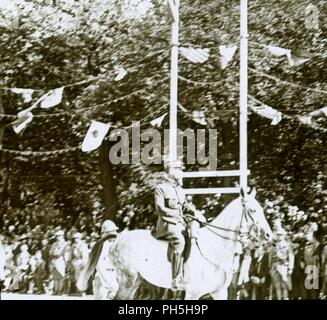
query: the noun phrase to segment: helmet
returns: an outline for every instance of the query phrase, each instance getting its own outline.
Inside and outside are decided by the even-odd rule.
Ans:
[[[62,230],[58,230],[55,234],[56,237],[62,236],[60,237],[64,236],[64,231]]]
[[[82,234],[78,232],[76,232],[73,236],[74,239],[81,239],[82,238]]]
[[[101,233],[107,233],[109,235],[116,235],[117,233],[118,228],[114,222],[108,219],[103,222],[101,230]]]

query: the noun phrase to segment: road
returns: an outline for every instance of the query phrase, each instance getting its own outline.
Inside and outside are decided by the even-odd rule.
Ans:
[[[94,300],[94,297],[89,295],[90,296],[85,296],[81,297],[77,296],[70,296],[64,295],[60,296],[56,296],[44,294],[40,295],[32,294],[28,294],[8,293],[1,293],[1,299],[4,300]]]

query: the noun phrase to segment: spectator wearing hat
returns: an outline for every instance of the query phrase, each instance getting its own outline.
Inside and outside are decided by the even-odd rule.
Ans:
[[[68,259],[67,254],[67,245],[64,236],[64,231],[58,230],[55,234],[55,241],[52,245],[50,249],[49,255],[50,261],[50,274],[53,285],[53,294],[58,295],[63,293],[65,281],[66,268],[66,264]]]
[[[16,259],[16,266],[14,271],[13,288],[16,290],[18,290],[23,293],[26,293],[28,289],[28,276],[29,266],[31,256],[29,252],[27,244],[22,244],[19,250],[19,252]]]
[[[84,272],[81,276],[78,282],[78,287],[81,292],[87,289],[89,279],[94,275],[93,284],[93,292],[96,300],[112,300],[115,296],[119,288],[118,284],[116,271],[110,259],[109,251],[117,236],[117,231],[118,229],[114,222],[108,219],[104,221],[101,231],[101,239],[96,243],[91,252],[89,260]]]
[[[47,272],[46,274],[45,261],[42,255],[42,251],[41,250],[37,250],[33,256],[31,257],[30,264],[30,278],[29,289],[28,293],[35,293],[40,294],[44,292],[45,283]]]
[[[4,269],[5,273],[4,288],[5,291],[9,291],[11,288],[13,280],[14,260],[13,250],[13,246],[11,242],[9,237],[3,239],[3,248],[5,255],[5,259],[4,264],[5,262]]]
[[[83,241],[82,237],[82,233],[76,232],[73,236],[73,242],[71,248],[70,262],[72,269],[71,268],[72,274],[72,286],[73,291],[77,291],[78,294],[83,294],[78,289],[76,285],[79,278],[80,278],[81,274],[87,263],[89,254],[89,250],[87,244]]]
[[[289,292],[292,288],[291,277],[294,267],[294,256],[291,244],[287,238],[287,234],[285,230],[282,226],[279,219],[275,221],[274,229],[275,229],[276,240],[272,252],[272,261],[271,276],[274,292],[277,300],[289,300]]]

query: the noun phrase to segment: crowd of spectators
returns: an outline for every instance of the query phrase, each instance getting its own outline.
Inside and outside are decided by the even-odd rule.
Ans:
[[[26,210],[22,211],[16,211],[5,213],[2,220],[2,226],[0,234],[0,241],[5,253],[5,279],[2,290],[6,292],[11,292],[35,294],[64,294],[71,295],[75,294],[79,295],[84,293],[78,291],[76,284],[78,276],[87,262],[88,256],[90,251],[100,236],[101,219],[94,211],[90,217],[83,213],[73,224],[71,219],[64,217],[55,211],[45,225],[43,218],[37,215],[33,215]]]

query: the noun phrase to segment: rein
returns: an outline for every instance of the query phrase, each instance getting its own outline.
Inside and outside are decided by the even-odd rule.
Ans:
[[[235,230],[219,227],[206,222],[203,222],[191,215],[187,214],[185,216],[190,218],[194,221],[196,221],[202,224],[216,229],[234,233],[238,235],[246,234],[250,234],[251,232],[251,227],[248,232],[242,232],[240,231],[242,227],[243,219],[244,218],[249,225],[248,217],[252,220],[253,224],[257,226],[254,222],[253,218],[252,217],[248,215],[248,212],[246,207],[243,201],[242,202],[242,209],[243,207],[242,214],[240,224],[238,230]],[[221,267],[206,257],[204,253],[202,251],[198,242],[198,239],[195,238],[195,242],[201,256],[208,262],[217,268]],[[232,238],[226,237],[217,233],[209,228],[208,229],[208,230],[217,236],[226,240],[227,240],[235,242],[238,240]],[[226,277],[226,272],[225,275]]]
[[[244,218],[249,225],[249,221],[248,218],[250,218],[255,226],[257,227],[257,226],[254,222],[253,218],[247,214],[248,212],[246,207],[243,201],[242,202],[242,209],[243,207],[242,214],[240,224],[238,229],[236,230],[221,227],[205,222],[203,222],[191,215],[187,214],[185,214],[185,216],[205,226],[224,231],[234,233],[238,235],[246,234],[250,234],[251,230],[250,228],[248,232],[244,232],[240,231],[242,227],[243,219]],[[237,240],[234,239],[217,233],[209,228],[208,229],[208,230],[217,236],[226,240],[232,241],[236,242]]]

